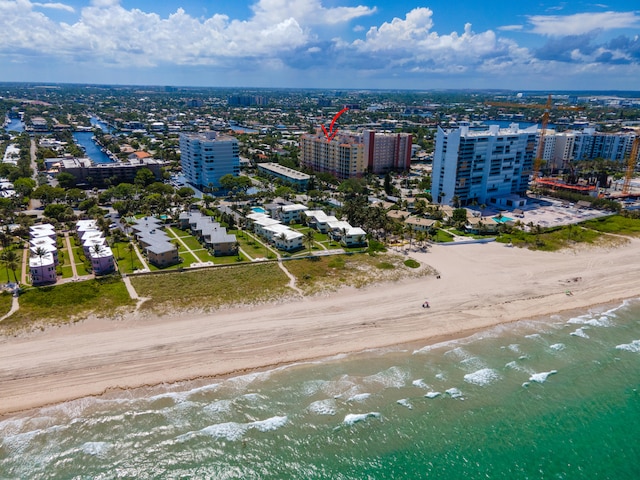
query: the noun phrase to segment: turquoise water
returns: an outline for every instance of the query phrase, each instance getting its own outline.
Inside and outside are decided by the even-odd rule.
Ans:
[[[260,207],[252,207],[251,211],[252,210],[255,213],[266,213],[266,210]]]
[[[631,301],[610,309],[598,309],[577,315],[524,322],[498,327],[462,340],[426,347],[402,348],[345,356],[217,381],[188,383],[128,391],[97,398],[81,399],[0,420],[0,478],[59,479],[165,478],[266,479],[395,479],[399,478],[640,479],[640,301]]]
[[[497,223],[505,223],[511,221],[513,221],[513,218],[503,216],[499,218],[497,217],[491,217],[493,218],[491,219]]]

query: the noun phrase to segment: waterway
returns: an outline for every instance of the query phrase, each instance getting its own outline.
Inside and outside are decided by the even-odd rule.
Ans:
[[[18,118],[11,118],[9,124],[4,128],[7,132],[11,131],[15,132],[20,133],[24,131],[24,125],[22,121]]]
[[[93,139],[93,132],[74,132],[73,136],[77,144],[85,150],[86,156],[96,163],[110,163],[114,161],[103,151],[102,151],[100,147]]]
[[[77,144],[81,146],[85,151],[86,155],[95,163],[112,163],[113,161],[109,156],[109,155],[102,151],[100,146],[95,141],[93,132],[74,132],[73,136]],[[105,123],[94,117],[90,117],[91,126],[99,128],[105,132],[112,133],[112,129]]]

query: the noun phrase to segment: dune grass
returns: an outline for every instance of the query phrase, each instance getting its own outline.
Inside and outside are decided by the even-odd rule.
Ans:
[[[8,292],[2,292],[0,295],[0,317],[1,317],[8,313],[11,308],[12,302],[12,295]]]
[[[198,309],[206,311],[228,305],[260,303],[275,300],[293,292],[287,286],[289,280],[276,263],[265,263],[261,264],[248,264],[193,271],[187,271],[157,275],[131,276],[130,281],[140,296],[150,298],[142,305],[142,309],[149,309],[157,313],[164,313],[173,310]]]
[[[630,218],[619,215],[611,215],[613,216],[603,217],[582,222],[579,225],[583,227],[605,233],[612,233],[620,235],[635,236],[640,236],[640,219]]]
[[[312,294],[324,291],[332,291],[344,286],[349,286],[360,288],[373,283],[383,281],[392,281],[407,277],[425,275],[433,273],[429,268],[422,269],[410,268],[404,264],[404,257],[391,254],[349,254],[345,255],[328,256],[291,260],[285,262],[285,266],[296,278],[297,286],[307,294]]]
[[[55,324],[72,322],[86,318],[90,315],[105,316],[111,316],[131,310],[136,303],[131,300],[124,284],[118,276],[111,276],[98,279],[44,287],[35,287],[26,289],[19,297],[20,309],[0,324],[1,329],[17,329],[35,327],[45,324]]]

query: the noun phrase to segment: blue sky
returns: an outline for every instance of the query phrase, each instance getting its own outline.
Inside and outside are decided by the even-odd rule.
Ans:
[[[58,1],[0,0],[0,81],[259,87],[395,88],[405,89],[476,88],[504,88],[516,90],[640,90],[640,6],[636,0],[609,1],[605,3],[540,1],[536,2],[457,0],[442,1],[344,0],[62,0]]]

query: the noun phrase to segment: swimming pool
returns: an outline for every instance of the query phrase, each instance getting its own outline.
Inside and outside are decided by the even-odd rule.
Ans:
[[[260,213],[265,214],[266,212],[266,210],[260,207],[252,207],[252,211],[255,213]]]
[[[513,218],[512,218],[504,216],[500,217],[492,217],[492,220],[497,223],[505,223],[511,221],[513,221]]]

